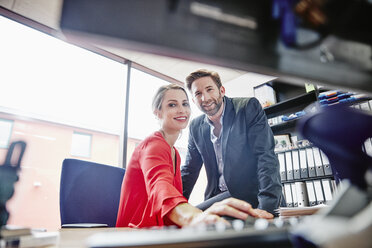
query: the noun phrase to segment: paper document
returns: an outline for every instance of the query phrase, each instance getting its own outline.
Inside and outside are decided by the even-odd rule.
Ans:
[[[324,204],[319,204],[321,205],[318,205],[310,207],[299,207],[293,208],[295,207],[282,207],[280,208],[275,210],[275,212],[279,213],[279,216],[284,217],[294,217],[299,216],[310,215],[314,214],[321,209],[325,208],[329,207],[328,206]]]

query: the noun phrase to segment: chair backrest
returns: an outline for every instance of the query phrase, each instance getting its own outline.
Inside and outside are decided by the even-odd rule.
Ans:
[[[96,163],[74,159],[64,159],[62,167],[60,186],[60,209],[61,225],[65,224],[86,223],[94,223],[107,224],[110,228],[115,226],[120,197],[121,186],[125,170],[126,169]]]

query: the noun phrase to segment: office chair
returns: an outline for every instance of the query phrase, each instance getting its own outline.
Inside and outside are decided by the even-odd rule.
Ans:
[[[94,227],[86,223],[97,224],[107,224],[108,227],[115,227],[120,195],[122,181],[126,169],[91,162],[74,159],[64,159],[62,167],[60,186],[60,214],[62,228],[69,224],[81,224],[81,226],[77,225],[77,227]]]

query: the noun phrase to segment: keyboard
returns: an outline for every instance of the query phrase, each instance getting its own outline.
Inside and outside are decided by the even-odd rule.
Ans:
[[[197,227],[179,229],[175,227],[167,227],[159,228],[141,229],[134,231],[124,231],[97,233],[90,237],[87,241],[87,246],[91,248],[97,248],[144,247],[150,248],[161,247],[195,247],[199,248],[210,247],[286,247],[293,247],[290,241],[288,229],[292,225],[287,221],[276,219],[269,221],[262,219],[250,219],[245,222],[238,220],[229,220],[231,226],[227,227],[221,223],[214,225],[197,226]]]

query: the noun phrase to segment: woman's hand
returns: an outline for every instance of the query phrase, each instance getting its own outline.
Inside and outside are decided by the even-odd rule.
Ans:
[[[194,217],[188,226],[196,226],[202,224],[214,224],[218,222],[221,222],[228,226],[229,225],[230,225],[228,221],[223,218],[222,218],[216,214],[204,211],[194,216]]]
[[[178,205],[167,214],[167,218],[168,218],[174,223],[181,227],[188,226],[195,226],[201,224],[211,224],[216,223],[220,221],[226,224],[226,225],[230,224],[227,221],[216,214],[215,213],[206,211],[204,212],[188,203],[182,203]]]

